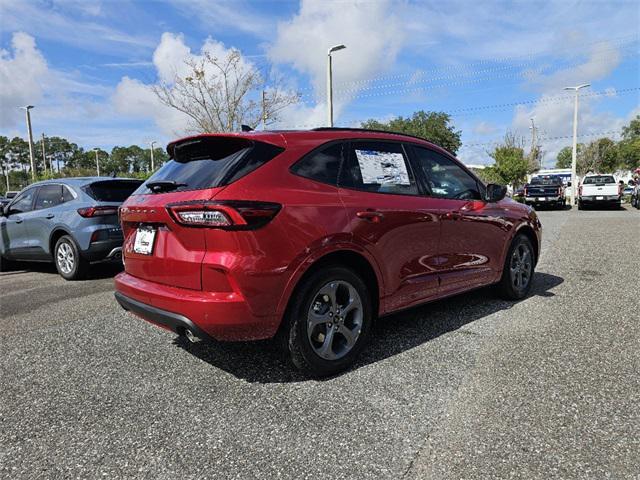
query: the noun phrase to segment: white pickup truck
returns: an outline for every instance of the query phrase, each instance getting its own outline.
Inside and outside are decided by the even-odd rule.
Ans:
[[[610,206],[620,208],[621,202],[621,188],[612,175],[586,175],[579,187],[578,204],[578,209],[582,209],[587,206]]]

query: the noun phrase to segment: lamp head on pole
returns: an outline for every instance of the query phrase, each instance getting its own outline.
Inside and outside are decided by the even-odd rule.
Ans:
[[[572,90],[577,92],[579,90],[590,86],[590,84],[580,84],[582,85],[566,87],[565,86],[564,90]]]
[[[27,111],[35,107],[32,105],[26,105],[28,106],[24,106],[18,107],[22,109],[23,109]]]
[[[331,47],[328,50],[328,54],[330,57],[331,53],[347,48],[346,47],[344,44],[339,44]]]

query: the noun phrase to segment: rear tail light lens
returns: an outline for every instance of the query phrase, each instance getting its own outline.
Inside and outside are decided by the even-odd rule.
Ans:
[[[271,221],[281,209],[281,205],[275,203],[246,201],[209,201],[205,202],[193,202],[179,203],[167,205],[167,210],[176,222],[184,226],[217,228],[229,230],[250,230],[262,227]]]
[[[93,207],[81,208],[76,211],[83,217],[88,218],[100,216],[118,215],[118,208],[110,206],[101,206],[103,207],[97,206],[99,207]]]
[[[528,192],[526,188],[524,190],[524,195],[527,196],[528,194]]]

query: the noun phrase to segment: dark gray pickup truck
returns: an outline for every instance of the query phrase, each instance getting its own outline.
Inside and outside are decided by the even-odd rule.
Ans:
[[[556,175],[541,175],[531,179],[531,182],[525,185],[524,190],[525,204],[537,207],[541,205],[559,208],[564,208],[566,204],[565,188],[561,177]]]

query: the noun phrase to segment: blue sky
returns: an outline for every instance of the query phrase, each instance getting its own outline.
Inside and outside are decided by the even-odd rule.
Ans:
[[[592,86],[581,100],[580,131],[582,142],[606,134],[613,138],[632,117],[640,113],[640,7],[637,1],[559,1],[539,2],[425,1],[391,0],[367,1],[334,0],[316,1],[178,0],[158,1],[0,0],[0,135],[26,135],[21,105],[32,103],[34,134],[62,135],[87,148],[146,143],[153,139],[163,143],[184,132],[184,118],[158,104],[150,88],[189,57],[203,50],[221,52],[233,47],[240,50],[246,62],[281,78],[290,89],[301,92],[303,102],[283,112],[278,128],[323,125],[326,48],[343,42],[348,47],[334,56],[336,125],[356,126],[366,118],[386,119],[422,109],[451,112],[454,125],[463,132],[464,145],[458,155],[471,165],[490,161],[486,151],[510,129],[530,142],[530,117],[537,123],[547,166],[553,164],[557,150],[570,143],[572,103],[563,86],[589,82]]]

